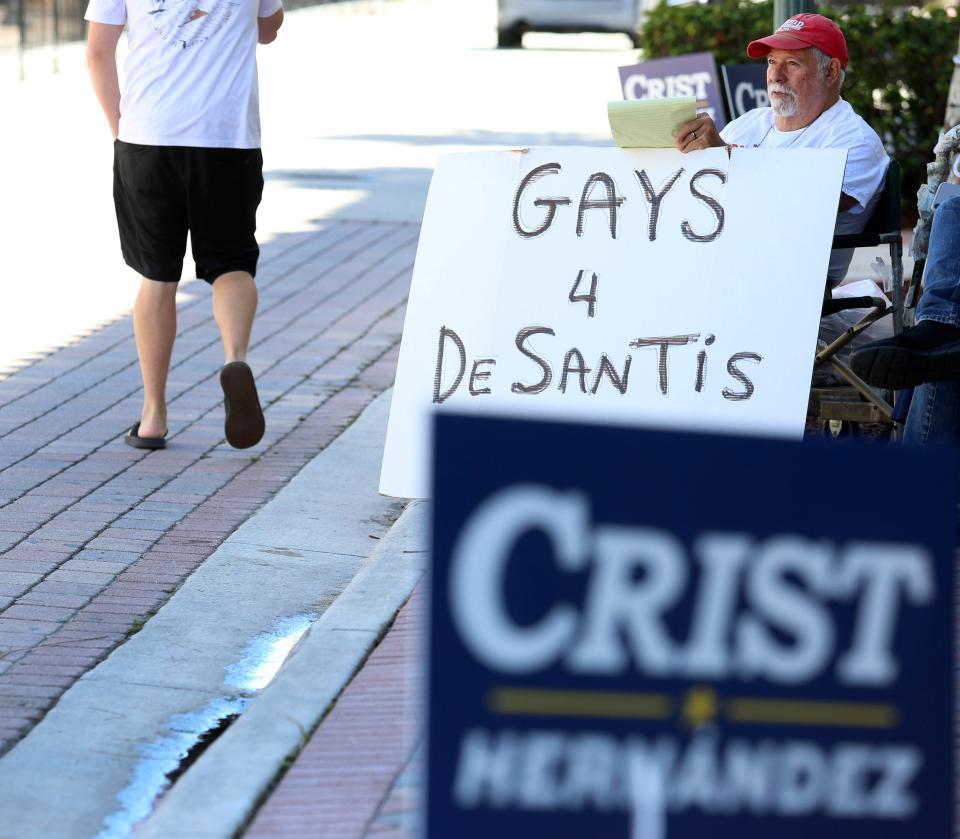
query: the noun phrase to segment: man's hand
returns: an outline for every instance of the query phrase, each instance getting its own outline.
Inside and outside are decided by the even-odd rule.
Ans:
[[[116,48],[124,27],[119,25],[90,22],[88,29],[88,38],[86,56],[89,71],[94,90],[106,117],[114,139],[118,137],[120,95],[116,59]]]
[[[678,130],[676,136],[676,148],[685,153],[710,147],[721,147],[726,145],[720,137],[713,120],[706,114],[698,114],[696,118],[682,125]]]
[[[258,18],[258,42],[261,44],[268,44],[274,41],[277,36],[277,32],[283,21],[284,13],[282,8],[275,13],[267,17],[262,17]]]

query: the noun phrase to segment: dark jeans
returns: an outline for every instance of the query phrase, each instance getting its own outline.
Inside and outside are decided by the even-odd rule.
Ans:
[[[960,197],[955,197],[941,205],[934,215],[924,279],[924,291],[917,308],[917,320],[932,320],[960,327]],[[960,443],[960,381],[941,381],[920,385],[915,389],[905,428],[904,443],[924,443],[934,441]]]

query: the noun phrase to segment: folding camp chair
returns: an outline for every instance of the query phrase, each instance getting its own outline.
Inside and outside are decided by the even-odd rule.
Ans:
[[[812,387],[808,408],[808,417],[821,421],[823,430],[833,433],[858,433],[862,423],[885,425],[895,437],[897,428],[893,392],[877,390],[862,380],[837,356],[854,338],[882,317],[892,313],[894,333],[903,331],[905,312],[904,307],[900,188],[900,166],[892,157],[887,172],[884,190],[863,233],[834,236],[832,248],[852,248],[888,245],[890,251],[892,287],[892,303],[878,297],[832,298],[829,294],[824,302],[822,313],[824,317],[844,310],[870,308],[869,312],[855,324],[830,343],[819,341],[814,368],[829,368],[844,384]]]

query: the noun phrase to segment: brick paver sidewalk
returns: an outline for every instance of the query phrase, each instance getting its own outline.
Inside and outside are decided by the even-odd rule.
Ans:
[[[267,420],[265,440],[252,450],[234,451],[223,442],[222,394],[217,380],[223,354],[210,312],[209,290],[201,283],[185,285],[169,387],[169,448],[146,454],[125,446],[120,436],[140,415],[140,380],[129,318],[122,319],[13,373],[0,382],[0,754],[12,747],[76,679],[136,630],[228,536],[330,442],[392,381],[419,227],[411,224],[325,221],[309,232],[283,235],[264,246],[258,280],[260,303],[250,354]]]
[[[422,748],[418,747],[422,714],[421,663],[423,621],[425,613],[425,586],[422,581],[383,639],[337,701],[243,835],[245,839],[301,839],[308,836],[329,839],[413,839],[417,835],[416,814],[422,777]]]

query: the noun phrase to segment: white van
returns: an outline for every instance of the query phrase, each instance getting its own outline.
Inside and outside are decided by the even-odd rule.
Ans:
[[[656,4],[657,0],[498,0],[498,47],[520,47],[523,33],[531,31],[568,32],[622,32],[630,37],[635,46],[639,46],[638,30],[640,26],[642,13]]]

